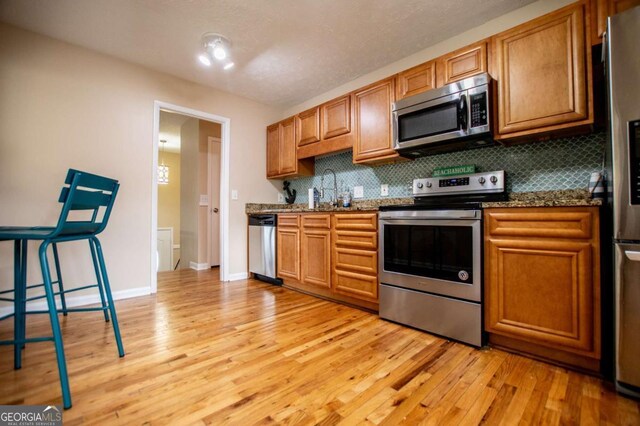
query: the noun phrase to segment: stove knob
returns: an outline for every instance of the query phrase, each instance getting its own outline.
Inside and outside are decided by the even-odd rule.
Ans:
[[[486,180],[484,177],[480,177],[479,176],[478,181],[481,185],[485,184]]]
[[[417,188],[422,189],[424,185],[422,184],[424,183],[419,182],[416,184]]]
[[[427,188],[431,188],[432,187],[432,183],[431,182],[427,182],[426,184]]]
[[[492,184],[496,184],[498,180],[499,179],[495,176],[491,176],[490,179],[490,180]]]

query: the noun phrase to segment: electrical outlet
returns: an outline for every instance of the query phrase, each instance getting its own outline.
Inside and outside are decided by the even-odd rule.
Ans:
[[[364,190],[363,186],[354,186],[353,191],[353,197],[356,198],[363,198],[364,196]]]
[[[278,201],[279,203],[283,203],[285,201],[284,196],[282,193],[279,193],[278,196]]]
[[[232,190],[231,192],[231,196],[232,200],[238,200],[238,191],[236,190]]]
[[[380,195],[383,196],[387,196],[389,195],[389,191],[388,184],[381,184],[380,189]]]

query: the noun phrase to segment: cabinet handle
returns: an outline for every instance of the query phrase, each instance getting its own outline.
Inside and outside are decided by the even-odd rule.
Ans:
[[[640,261],[640,251],[632,251],[626,250],[625,253],[627,257],[628,258],[633,261]]]

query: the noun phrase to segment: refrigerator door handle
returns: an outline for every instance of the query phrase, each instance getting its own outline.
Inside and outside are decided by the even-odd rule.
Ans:
[[[640,261],[640,251],[637,251],[625,250],[625,253],[626,257],[632,261]]]

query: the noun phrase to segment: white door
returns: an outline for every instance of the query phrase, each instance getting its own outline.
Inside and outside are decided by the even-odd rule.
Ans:
[[[221,146],[221,141],[217,138],[209,137],[209,156],[208,160],[209,176],[209,233],[209,257],[211,266],[220,266],[220,212],[219,214],[220,202]]]
[[[173,270],[173,228],[170,227],[166,228],[158,228],[157,232],[158,272],[165,271],[169,271]]]

